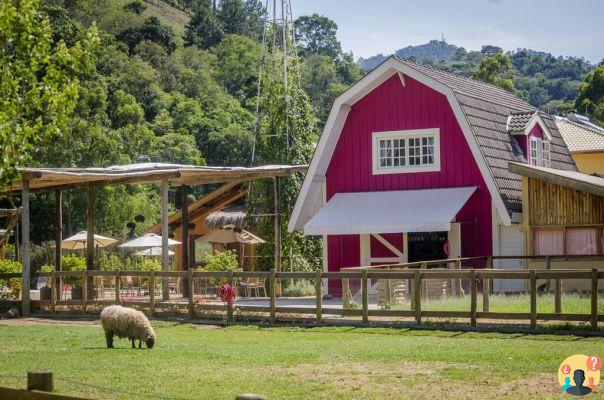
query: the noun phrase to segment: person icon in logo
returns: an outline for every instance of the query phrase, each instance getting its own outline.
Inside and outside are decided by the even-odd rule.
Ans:
[[[588,387],[593,390],[595,390],[596,386],[597,386],[594,381],[594,377],[589,377],[587,387]]]
[[[565,377],[565,383],[562,387],[563,390],[566,391],[571,387],[570,381],[570,377]]]
[[[583,385],[585,378],[585,374],[584,370],[580,369],[576,369],[573,374],[575,385],[567,389],[567,393],[577,396],[583,396],[588,394],[592,392],[592,389]]]

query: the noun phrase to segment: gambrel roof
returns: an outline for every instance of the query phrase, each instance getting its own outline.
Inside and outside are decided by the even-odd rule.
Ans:
[[[313,214],[319,190],[332,154],[351,106],[397,72],[402,80],[408,76],[430,87],[446,96],[476,160],[502,221],[507,225],[511,222],[511,213],[521,211],[521,177],[508,170],[508,162],[527,162],[516,139],[508,129],[508,122],[510,115],[528,115],[527,123],[533,120],[541,124],[543,129],[551,136],[551,166],[558,169],[576,171],[576,165],[552,117],[540,111],[515,95],[495,86],[396,57],[390,57],[336,99],[316,150],[289,224],[289,230],[301,229]]]

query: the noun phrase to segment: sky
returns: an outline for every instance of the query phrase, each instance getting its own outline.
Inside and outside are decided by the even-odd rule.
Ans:
[[[550,52],[555,55],[583,57],[592,62],[600,62],[604,57],[604,0],[380,0],[291,0],[294,17],[316,13],[324,15],[335,21],[338,26],[338,37],[344,50],[353,52],[355,58],[372,56],[381,53],[389,55],[399,48],[426,43],[432,39],[440,39],[443,34],[447,42],[471,50],[479,50],[483,44],[497,45],[507,51],[523,48]]]

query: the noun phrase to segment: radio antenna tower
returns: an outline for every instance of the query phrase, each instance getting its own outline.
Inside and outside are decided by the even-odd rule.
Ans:
[[[263,26],[257,88],[257,96],[255,110],[254,134],[252,148],[251,166],[254,164],[256,153],[256,144],[259,133],[260,103],[264,88],[262,79],[265,70],[276,72],[275,66],[278,58],[282,59],[283,100],[285,104],[285,121],[287,154],[289,154],[290,140],[294,139],[290,137],[287,126],[287,113],[290,107],[290,90],[292,83],[292,75],[296,85],[300,84],[299,73],[299,67],[296,44],[295,32],[291,4],[291,0],[265,0]],[[272,75],[267,78],[274,81],[276,76]],[[268,69],[269,62],[272,68]],[[292,68],[294,73],[291,73]]]

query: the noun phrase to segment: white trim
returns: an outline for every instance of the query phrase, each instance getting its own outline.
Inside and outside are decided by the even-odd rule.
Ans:
[[[402,86],[406,86],[406,84],[404,74],[400,73],[402,72],[397,72],[398,75],[401,82]]]
[[[550,142],[552,139],[552,137],[550,132],[543,120],[539,114],[536,114],[529,122],[529,123],[525,129],[525,135],[529,135],[529,134],[533,127],[537,124],[539,124],[544,134]]]
[[[288,224],[288,231],[300,230],[311,217],[308,212],[312,205],[307,204],[314,201],[313,193],[316,189],[312,177],[316,175],[325,175],[330,160],[352,105],[388,79],[395,73],[400,72],[441,93],[445,94],[474,157],[491,196],[505,225],[511,225],[510,217],[480,148],[467,119],[452,89],[391,56],[359,81],[352,86],[335,100],[307,173],[305,179]]]
[[[440,171],[440,161],[441,157],[440,148],[440,128],[401,130],[393,131],[373,132],[372,137],[372,175],[407,173],[430,172]],[[404,157],[406,161],[406,165],[402,166],[396,166],[384,167],[380,166],[379,157],[380,153],[379,140],[392,139],[427,138],[426,137],[434,139],[433,147],[435,152],[432,154],[434,161],[432,164],[409,165],[409,140],[406,141],[405,152]],[[418,157],[423,157],[423,154]]]

